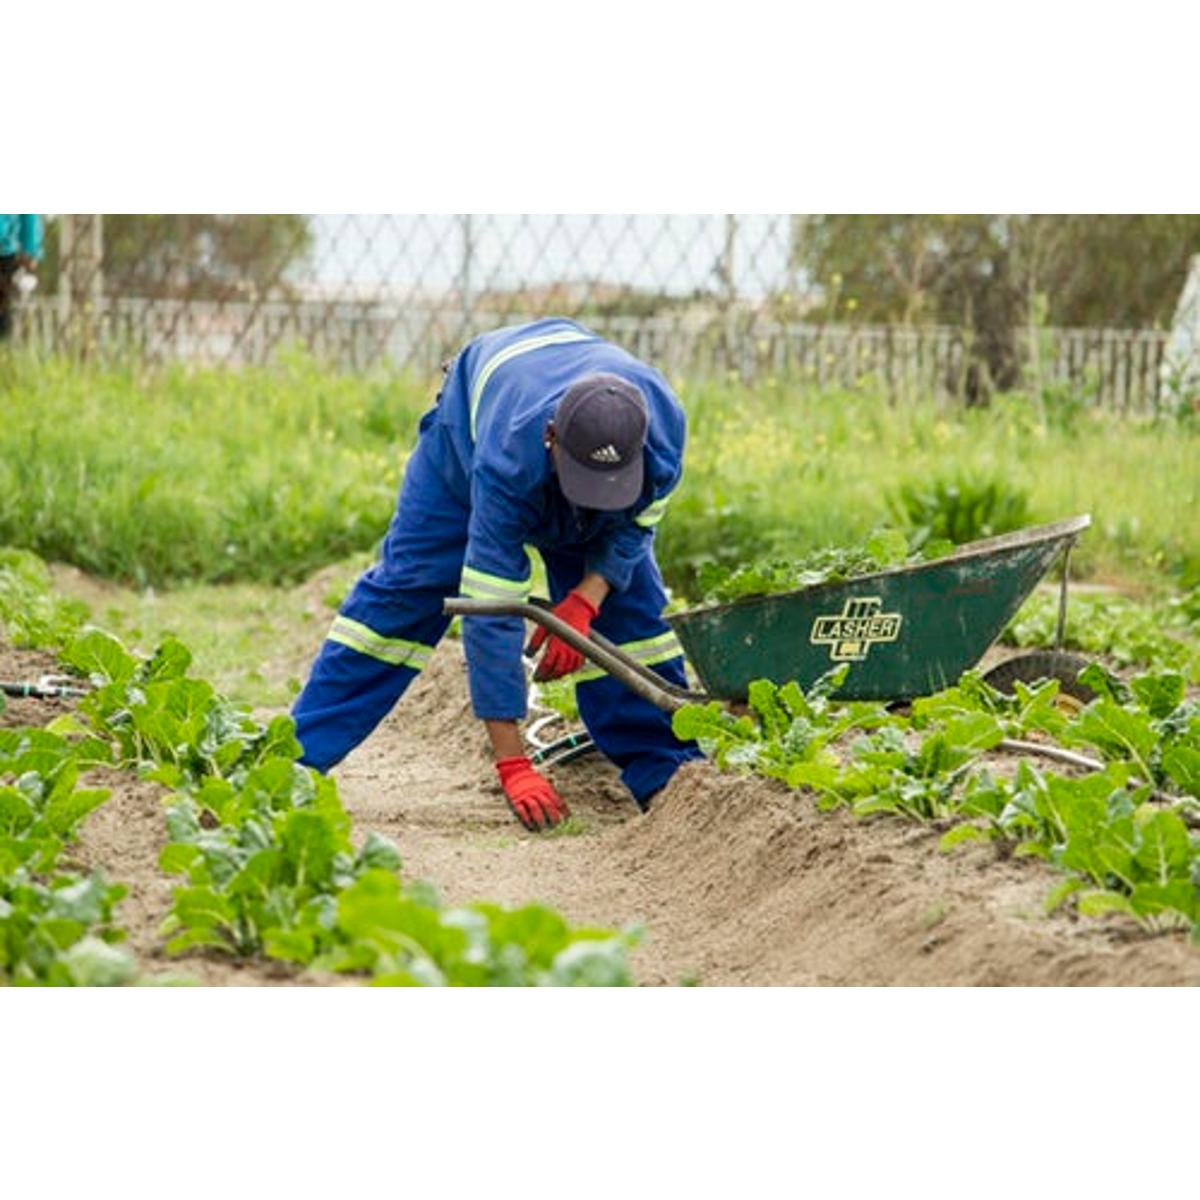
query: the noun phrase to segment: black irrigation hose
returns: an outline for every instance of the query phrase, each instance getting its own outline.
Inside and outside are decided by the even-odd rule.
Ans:
[[[47,676],[37,681],[24,681],[16,682],[0,681],[0,693],[17,698],[55,699],[60,698],[79,698],[88,694],[88,689],[69,684],[61,684],[56,681],[60,677]]]
[[[585,731],[576,731],[563,736],[554,742],[539,748],[530,755],[530,760],[533,765],[557,765],[575,760],[593,752],[595,746],[589,734]]]

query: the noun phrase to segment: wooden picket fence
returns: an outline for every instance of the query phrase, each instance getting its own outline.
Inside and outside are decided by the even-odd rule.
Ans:
[[[346,369],[363,369],[385,362],[430,374],[472,334],[542,314],[471,312],[435,302],[398,304],[381,301],[199,301],[106,297],[66,313],[54,297],[37,299],[19,311],[17,340],[37,351],[132,356],[149,362],[174,361],[238,365],[264,362],[293,344]],[[643,317],[581,315],[582,322],[674,377],[733,374],[748,382],[772,378],[848,388],[879,387],[898,403],[924,396],[950,403],[979,396],[981,357],[969,331],[947,326],[912,327],[778,322],[759,312],[684,313]],[[1014,352],[1024,387],[1062,388],[1092,404],[1130,414],[1154,414],[1164,401],[1168,334],[1161,331],[1047,328],[1017,333]]]

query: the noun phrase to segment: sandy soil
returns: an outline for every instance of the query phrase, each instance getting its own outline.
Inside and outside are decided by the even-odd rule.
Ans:
[[[13,683],[36,682],[42,675],[62,673],[54,656],[40,651],[15,650],[0,640],[0,680]],[[37,699],[32,697],[15,697],[5,695],[3,699],[5,711],[0,711],[0,728],[30,725],[43,726],[67,710],[62,701]]]
[[[1069,915],[1043,916],[1042,900],[1060,876],[1035,860],[1004,860],[991,846],[973,846],[945,856],[936,849],[940,831],[890,817],[861,823],[843,813],[819,814],[809,798],[768,781],[720,774],[703,762],[683,769],[645,817],[638,814],[609,764],[593,758],[553,769],[552,776],[574,811],[566,833],[528,834],[512,819],[495,782],[479,724],[470,716],[461,646],[449,640],[391,716],[336,772],[359,838],[375,828],[399,842],[408,876],[430,879],[452,903],[485,897],[514,905],[537,899],[557,906],[574,922],[608,925],[638,922],[646,933],[634,956],[635,977],[648,984],[764,985],[991,984],[1200,984],[1200,954],[1179,935],[1146,936],[1125,919],[1081,920]],[[161,788],[109,772],[113,799],[90,816],[76,854],[82,865],[99,866],[132,888],[121,915],[146,970],[182,970],[203,983],[237,985],[330,981],[297,978],[284,967],[234,964],[193,956],[174,964],[163,956],[157,929],[169,903],[171,883],[156,868],[164,834]],[[0,721],[42,724],[63,707],[15,699]],[[50,665],[45,657],[0,650],[0,677],[26,676]]]
[[[1125,919],[1083,921],[1069,915],[1043,916],[1042,900],[1061,876],[1035,860],[1003,860],[991,846],[974,846],[946,856],[936,849],[941,831],[890,817],[862,823],[844,813],[819,814],[809,798],[766,780],[720,774],[704,762],[683,769],[645,817],[638,815],[612,768],[595,758],[556,768],[552,777],[572,806],[577,834],[529,835],[511,818],[494,782],[481,734],[469,714],[461,649],[449,642],[382,727],[337,770],[342,793],[359,824],[391,834],[401,845],[407,874],[431,879],[452,902],[484,897],[515,904],[535,899],[554,904],[574,921],[610,925],[638,921],[646,935],[634,958],[637,978],[647,983],[757,984],[1200,984],[1200,955],[1179,935],[1146,937]]]

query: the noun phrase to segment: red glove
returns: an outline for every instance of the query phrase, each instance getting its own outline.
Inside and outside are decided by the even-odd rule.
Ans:
[[[545,681],[561,677],[579,669],[583,663],[583,655],[558,638],[550,636],[545,628],[539,626],[529,644],[529,653],[535,654],[549,637],[548,645],[534,674],[535,681]],[[572,590],[553,610],[554,614],[584,636],[589,636],[592,621],[599,615],[599,609],[588,599],[576,590]]]
[[[536,831],[552,827],[569,815],[569,810],[550,782],[536,771],[527,757],[519,756],[498,760],[495,765],[501,785],[514,813],[527,830]]]

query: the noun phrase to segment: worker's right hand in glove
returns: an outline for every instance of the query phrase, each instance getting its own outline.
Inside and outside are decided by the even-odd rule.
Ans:
[[[527,756],[500,759],[496,763],[497,774],[511,808],[526,829],[536,831],[553,827],[569,815],[569,810],[550,782],[534,768]]]
[[[558,637],[549,635],[545,628],[539,626],[529,643],[528,654],[534,655],[546,644],[545,650],[534,674],[534,680],[538,682],[553,680],[577,671],[583,664],[584,656]],[[599,608],[579,590],[571,590],[552,612],[584,637],[589,635],[592,623],[599,614]]]

